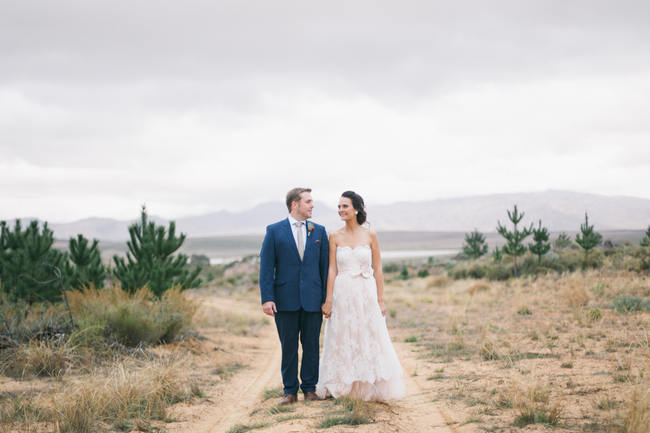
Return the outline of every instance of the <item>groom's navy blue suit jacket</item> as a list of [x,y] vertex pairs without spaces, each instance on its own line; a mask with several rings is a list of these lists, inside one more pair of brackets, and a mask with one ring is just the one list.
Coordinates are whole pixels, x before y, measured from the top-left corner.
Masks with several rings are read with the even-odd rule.
[[314,226],[312,231],[307,230],[307,237],[302,261],[301,261],[288,218],[267,226],[266,233],[262,246],[260,256],[260,286],[262,303],[269,301],[274,301],[278,311],[296,311],[301,308],[310,312],[319,312],[326,297],[326,287],[328,268],[329,245],[326,231],[324,227],[309,221],[307,227]]

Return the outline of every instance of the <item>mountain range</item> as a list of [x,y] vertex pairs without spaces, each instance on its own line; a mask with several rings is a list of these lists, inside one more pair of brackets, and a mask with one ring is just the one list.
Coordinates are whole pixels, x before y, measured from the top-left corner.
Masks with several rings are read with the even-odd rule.
[[[451,198],[377,205],[367,204],[368,220],[372,228],[378,231],[408,231],[465,232],[477,229],[483,232],[496,232],[497,221],[509,224],[507,211],[516,204],[525,214],[522,224],[536,223],[539,219],[552,232],[578,230],[588,212],[590,222],[599,230],[633,230],[644,229],[650,225],[650,199],[621,196],[610,196],[555,190],[539,192],[515,193]],[[286,216],[286,208],[283,202],[267,202],[241,212],[233,212],[225,210],[201,215],[175,218],[177,229],[193,238],[264,233],[265,226]],[[48,223],[57,239],[66,239],[79,233],[87,237],[108,241],[121,241],[128,238],[128,226],[135,220],[119,220],[107,218],[88,218],[77,221],[64,223]],[[313,216],[314,221],[323,224],[330,230],[340,227],[341,223],[334,207],[316,201]],[[165,218],[152,216],[156,222],[166,224],[169,220]],[[34,218],[23,218],[24,223]]]

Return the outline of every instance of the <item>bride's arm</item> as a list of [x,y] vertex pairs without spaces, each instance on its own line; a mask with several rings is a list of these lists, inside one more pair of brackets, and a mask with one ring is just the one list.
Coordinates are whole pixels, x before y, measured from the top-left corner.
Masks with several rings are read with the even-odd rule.
[[377,297],[381,312],[385,316],[386,312],[386,308],[383,300],[384,286],[383,270],[381,260],[379,244],[376,232],[370,230],[371,243],[372,257],[372,265],[376,282],[377,288]]
[[337,270],[336,257],[336,241],[334,233],[331,233],[329,239],[329,261],[325,302],[322,306],[322,311],[325,318],[329,318],[332,310],[332,306],[334,282],[338,272]]

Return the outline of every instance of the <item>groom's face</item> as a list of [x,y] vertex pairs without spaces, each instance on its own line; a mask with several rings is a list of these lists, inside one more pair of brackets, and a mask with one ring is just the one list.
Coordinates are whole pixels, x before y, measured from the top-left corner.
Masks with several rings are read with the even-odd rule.
[[304,192],[300,194],[300,200],[294,203],[296,214],[297,216],[301,217],[302,220],[306,219],[311,218],[312,214],[312,210],[314,206],[312,197],[309,192]]

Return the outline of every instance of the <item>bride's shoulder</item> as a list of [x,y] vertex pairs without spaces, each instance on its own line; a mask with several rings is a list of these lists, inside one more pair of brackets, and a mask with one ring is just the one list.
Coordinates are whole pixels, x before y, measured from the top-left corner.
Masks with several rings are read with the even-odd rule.
[[375,238],[377,237],[376,231],[371,228],[362,226],[361,228],[365,233],[368,236],[374,239]]
[[330,241],[338,241],[341,237],[343,233],[343,231],[342,229],[338,229],[338,230],[331,232],[330,231],[329,237]]
[[377,234],[373,229],[369,228],[365,228],[367,236],[368,236],[371,245],[378,245],[378,239]]

